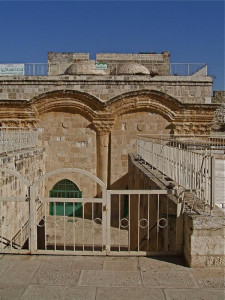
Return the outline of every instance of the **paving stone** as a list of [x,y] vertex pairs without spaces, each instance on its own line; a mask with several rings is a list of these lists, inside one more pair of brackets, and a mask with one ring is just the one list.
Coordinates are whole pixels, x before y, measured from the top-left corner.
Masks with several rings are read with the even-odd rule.
[[10,267],[4,272],[4,276],[0,276],[0,284],[12,284],[12,283],[16,285],[19,284],[24,284],[24,285],[28,284],[31,279],[35,273],[40,264],[40,262],[30,261],[15,261],[13,262],[12,262]]
[[225,291],[223,290],[217,290],[189,289],[175,289],[177,290],[171,289],[166,289],[164,290],[166,297],[166,299],[169,300],[204,300],[220,300],[225,299]]
[[150,300],[148,299],[155,300],[165,300],[165,296],[164,295],[163,290],[159,289],[139,288],[138,287],[132,288],[122,288],[116,287],[118,288],[97,288],[97,293],[96,300],[103,300],[108,299],[106,300],[124,299],[135,300],[139,299],[144,300]]
[[196,279],[199,286],[199,287],[206,288],[224,288],[225,286],[225,269],[223,268],[211,268],[203,269],[205,268],[201,269],[192,269],[192,273]]
[[92,287],[82,287],[60,286],[41,286],[29,285],[22,297],[21,300],[54,300],[69,300],[67,299],[74,300],[85,300],[83,299],[94,300],[95,298],[96,292],[96,288]]
[[72,262],[71,269],[80,270],[102,270],[103,266],[103,260],[93,259],[95,258],[91,259],[81,258],[83,259],[77,259]]
[[63,256],[53,255],[49,256],[51,255],[33,255],[31,256],[32,260],[39,261],[59,261],[63,259],[65,260],[67,257],[68,256]]
[[4,258],[3,257],[3,255],[0,255],[0,259]]
[[69,269],[72,263],[69,261],[55,261],[49,260],[51,261],[45,261],[40,264],[40,267],[38,271],[43,271],[45,270],[55,272],[60,271],[64,271]]
[[94,257],[85,256],[67,255],[32,255],[32,259],[36,261],[69,261],[74,262],[78,260],[92,260],[96,261],[96,260],[104,262],[104,257],[102,256],[92,256]]
[[130,271],[126,272],[122,271],[118,272],[108,271],[82,271],[81,274],[78,285],[85,286],[102,286],[107,287],[116,286],[120,287],[125,286],[141,286],[141,279],[140,272],[135,272]]
[[43,285],[76,285],[80,274],[79,270],[70,270],[71,262],[67,261],[63,262],[64,261],[51,261],[49,262],[43,262],[38,270],[35,274],[30,283],[30,284],[34,285],[38,284]]
[[2,260],[7,261],[28,261],[33,260],[33,256],[31,255],[10,255],[4,254]]
[[169,288],[167,287],[174,288],[198,288],[198,286],[193,277],[191,273],[185,272],[163,271],[160,271],[156,272],[142,272],[143,285],[146,287],[163,288]]
[[139,260],[139,269],[142,271],[160,271],[164,270],[179,271],[177,270],[186,271],[190,271],[190,268],[184,266],[184,261],[183,263],[182,259],[176,257],[166,258],[161,257],[157,258],[144,257],[140,257]]
[[11,300],[20,299],[26,287],[27,286],[16,286],[6,285],[0,284],[0,300]]
[[5,270],[11,266],[11,262],[7,262],[2,260],[0,262],[0,277],[5,271]]
[[120,262],[133,261],[137,261],[138,263],[139,258],[137,257],[131,257],[127,256],[123,257],[107,256],[106,258],[105,256],[105,261],[111,261],[115,262],[116,261]]
[[138,271],[138,261],[136,260],[130,261],[126,260],[124,261],[104,261],[103,266],[103,270],[110,271]]

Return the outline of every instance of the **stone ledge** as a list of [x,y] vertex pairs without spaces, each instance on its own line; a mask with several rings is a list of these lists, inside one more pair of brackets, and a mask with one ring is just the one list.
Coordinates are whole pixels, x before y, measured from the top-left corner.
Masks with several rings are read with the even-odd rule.
[[225,267],[225,259],[224,255],[190,255],[188,251],[184,247],[184,257],[186,261],[188,266],[194,268],[215,267]]

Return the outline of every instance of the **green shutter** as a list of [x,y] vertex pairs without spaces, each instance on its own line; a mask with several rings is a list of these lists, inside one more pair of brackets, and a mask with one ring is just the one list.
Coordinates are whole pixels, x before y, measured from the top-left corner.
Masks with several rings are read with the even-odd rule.
[[[50,191],[49,195],[50,197],[59,198],[82,198],[82,193],[79,189],[76,184],[71,181],[67,179],[63,179],[54,185],[53,189]],[[55,202],[57,203],[50,202],[50,204],[49,211],[50,215],[57,215],[64,216],[64,209],[65,211],[65,216],[82,216],[82,203],[75,203],[65,202],[65,206],[63,202]]]

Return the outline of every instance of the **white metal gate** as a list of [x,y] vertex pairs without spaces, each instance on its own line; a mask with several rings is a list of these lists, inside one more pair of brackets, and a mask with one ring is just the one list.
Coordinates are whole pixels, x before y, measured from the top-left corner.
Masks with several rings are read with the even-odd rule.
[[[23,178],[28,190],[28,197],[12,198],[14,197],[0,198],[0,213],[1,219],[0,226],[0,253],[20,253],[74,255],[148,255],[171,254],[176,253],[176,231],[177,209],[175,204],[169,200],[167,190],[106,190],[104,184],[94,175],[80,169],[60,169],[46,174],[32,185]],[[51,175],[68,171],[75,172],[81,172],[95,180],[102,186],[101,196],[97,198],[51,198],[39,197],[37,191],[38,184]],[[61,215],[56,214],[58,203],[63,203],[64,209]],[[7,209],[15,210],[15,206],[18,212],[10,215],[12,219],[7,219]],[[74,208],[78,202],[82,204],[81,212],[77,214]],[[70,205],[73,209],[71,214],[67,216],[66,205]],[[50,213],[50,203],[55,213]],[[14,176],[19,175],[12,171]]]

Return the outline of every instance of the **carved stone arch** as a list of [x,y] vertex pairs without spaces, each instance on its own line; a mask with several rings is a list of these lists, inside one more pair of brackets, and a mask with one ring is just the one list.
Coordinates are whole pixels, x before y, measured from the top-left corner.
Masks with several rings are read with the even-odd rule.
[[150,111],[155,112],[161,115],[166,119],[172,123],[176,117],[177,113],[182,109],[183,105],[181,102],[170,96],[164,93],[158,91],[152,90],[141,90],[137,91],[130,92],[123,94],[111,99],[107,104],[108,108],[110,108],[112,115],[117,116],[133,112],[144,111]]
[[57,91],[47,92],[38,96],[33,98],[30,103],[37,116],[48,112],[55,111],[61,111],[76,112],[84,116],[90,121],[98,117],[100,111],[105,111],[105,103],[101,102],[98,98],[87,93],[79,91],[67,90],[59,90]]

